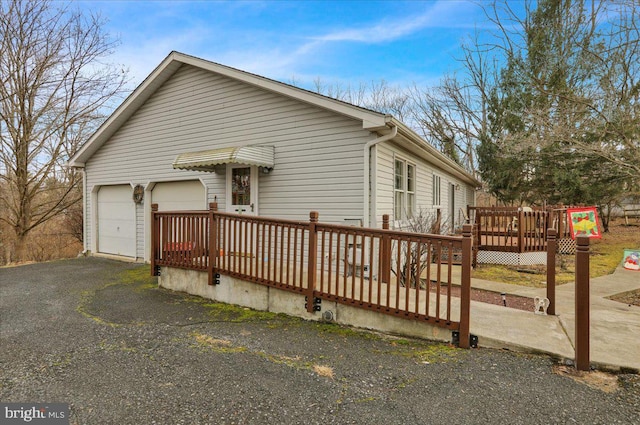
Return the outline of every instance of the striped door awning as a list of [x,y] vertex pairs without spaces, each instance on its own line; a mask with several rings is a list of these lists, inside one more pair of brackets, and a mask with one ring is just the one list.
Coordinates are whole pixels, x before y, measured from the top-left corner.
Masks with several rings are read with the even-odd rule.
[[242,146],[240,147],[231,147],[202,151],[182,153],[177,156],[172,165],[174,169],[202,171],[214,171],[215,165],[228,164],[236,164],[251,165],[268,168],[273,168],[275,157],[273,146]]

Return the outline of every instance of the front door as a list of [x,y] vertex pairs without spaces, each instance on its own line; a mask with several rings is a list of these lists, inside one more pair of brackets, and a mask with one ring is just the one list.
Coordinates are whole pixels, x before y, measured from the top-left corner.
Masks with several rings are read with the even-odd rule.
[[257,215],[258,211],[257,204],[258,196],[257,189],[257,182],[258,178],[257,167],[240,165],[227,165],[227,211],[232,213]]

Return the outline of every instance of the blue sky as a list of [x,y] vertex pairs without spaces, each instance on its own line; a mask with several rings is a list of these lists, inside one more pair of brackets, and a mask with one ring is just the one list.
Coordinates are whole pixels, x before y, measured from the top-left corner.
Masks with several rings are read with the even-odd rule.
[[394,85],[433,84],[447,71],[454,71],[459,66],[455,59],[462,39],[486,27],[486,18],[477,2],[460,0],[404,1],[205,1],[106,1],[82,1],[77,4],[83,9],[98,13],[109,22],[104,29],[121,42],[111,59],[129,68],[133,85],[138,85],[173,49],[185,53],[285,82],[295,81],[308,89],[318,77],[327,84],[356,84],[384,80]]

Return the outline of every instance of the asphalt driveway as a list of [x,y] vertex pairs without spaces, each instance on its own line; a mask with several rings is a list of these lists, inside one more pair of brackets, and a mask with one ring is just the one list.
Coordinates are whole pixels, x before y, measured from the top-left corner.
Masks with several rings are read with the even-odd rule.
[[[62,402],[71,404],[71,424],[441,424],[507,423],[512,424],[627,424],[640,423],[640,378],[636,375],[617,375],[595,388],[560,373],[553,359],[486,349],[462,350],[440,344],[381,336],[335,326],[213,303],[191,296],[156,288],[146,266],[95,258],[79,259],[0,269],[0,402]],[[619,386],[612,393],[602,390]]]

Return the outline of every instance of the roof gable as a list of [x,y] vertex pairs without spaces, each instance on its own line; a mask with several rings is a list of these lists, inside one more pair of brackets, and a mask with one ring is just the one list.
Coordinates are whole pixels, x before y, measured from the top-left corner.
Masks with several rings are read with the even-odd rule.
[[125,100],[99,128],[69,161],[68,165],[72,167],[82,167],[157,91],[165,83],[184,65],[187,65],[223,76],[339,114],[361,121],[363,129],[380,134],[390,134],[391,128],[398,127],[401,131],[397,136],[399,143],[408,143],[417,149],[416,153],[428,160],[434,162],[438,167],[459,177],[472,185],[479,186],[479,182],[459,165],[432,146],[404,124],[391,116],[354,105],[268,78],[185,54],[173,50]]
[[69,165],[73,167],[81,167],[156,91],[163,84],[174,75],[179,68],[186,64],[231,78],[335,112],[362,121],[362,128],[374,131],[383,129],[390,120],[390,116],[353,105],[264,77],[174,51],[169,54],[163,61],[125,100],[88,140],[69,161]]

